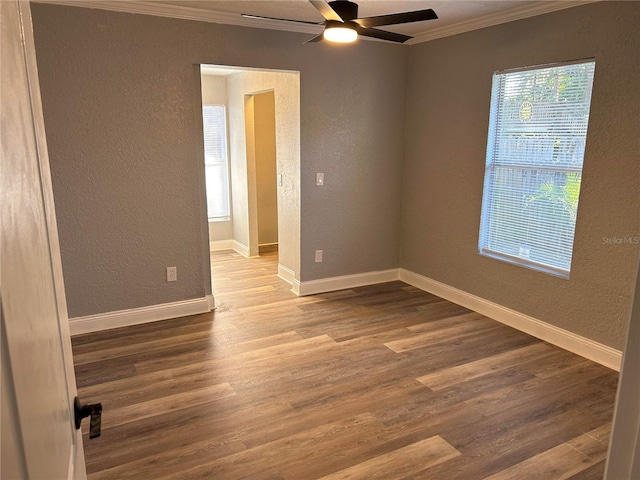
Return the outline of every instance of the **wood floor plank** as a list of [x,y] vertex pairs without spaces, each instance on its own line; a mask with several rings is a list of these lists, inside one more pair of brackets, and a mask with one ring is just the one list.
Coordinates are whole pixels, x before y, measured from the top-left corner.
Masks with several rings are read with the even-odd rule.
[[[354,417],[326,424],[270,443],[211,462],[206,461],[200,466],[182,471],[180,477],[185,480],[220,478],[232,479],[249,478],[260,478],[265,464],[277,469],[285,479],[305,478],[315,478],[324,469],[351,463],[353,457],[357,457],[359,451],[368,449],[368,444],[364,439],[371,438],[373,433],[380,429],[380,425],[372,415],[365,413]],[[160,476],[158,480],[170,480],[173,476]]]
[[435,436],[363,462],[323,477],[321,480],[368,480],[379,479],[388,480],[401,479],[409,475],[414,475],[426,469],[459,455],[458,451],[440,437]]
[[147,456],[137,460],[102,470],[92,475],[92,480],[133,480],[157,478],[159,472],[179,478],[182,471],[200,465],[204,457],[211,461],[244,451],[246,448],[242,442],[236,440],[224,441],[214,438],[165,451],[156,455]]
[[165,336],[128,345],[108,346],[99,345],[94,351],[88,351],[85,353],[79,353],[74,355],[74,364],[79,365],[106,360],[111,360],[115,358],[136,354],[143,350],[148,352],[152,350],[171,347],[177,344],[188,345],[194,343],[201,343],[204,341],[214,342],[210,331],[205,330],[181,335],[177,335]]
[[106,400],[105,405],[106,410],[103,416],[102,428],[107,429],[120,425],[146,418],[165,414],[188,406],[192,406],[207,403],[215,399],[235,395],[235,393],[230,384],[224,383],[161,397],[151,400],[141,402],[119,408],[109,409],[110,404]]
[[602,480],[604,477],[605,466],[606,460],[603,460],[567,478],[567,480]]
[[485,375],[490,372],[498,372],[507,369],[525,362],[533,358],[538,360],[548,354],[552,354],[554,349],[546,343],[538,343],[530,345],[471,362],[435,372],[428,375],[422,376],[416,379],[433,390],[439,390],[455,384]]
[[[240,354],[286,344],[296,341],[305,340],[300,335],[293,331],[290,331],[274,335],[248,340],[240,340],[235,336],[217,335],[217,340],[221,343],[216,344],[215,348],[190,351],[176,355],[172,355],[171,360],[172,369],[177,369],[173,374],[175,375],[179,373],[189,373],[186,371],[180,371],[177,367],[186,366],[193,366],[199,362],[204,362],[217,359],[229,358]],[[167,364],[166,358],[160,357],[151,361],[146,361],[136,363],[136,368],[139,374],[156,371],[159,368],[165,368]],[[331,341],[325,337],[319,340],[325,340],[329,342]]]
[[[97,332],[79,335],[72,337],[72,343],[74,352],[83,353],[83,345],[89,345],[88,350],[93,351],[99,345],[105,342],[111,341],[117,344],[121,344],[129,342],[135,343],[145,338],[152,338],[158,334],[157,326],[153,323],[149,323],[127,327],[105,330]],[[209,312],[206,313],[171,319],[164,321],[165,325],[163,329],[169,335],[178,330],[186,329],[191,330],[195,328],[209,328],[212,322],[213,314]]]
[[452,338],[459,339],[475,334],[480,331],[488,331],[500,328],[500,325],[494,323],[486,324],[478,322],[466,322],[463,324],[428,332],[424,332],[412,337],[406,339],[402,339],[386,343],[385,346],[397,353],[401,353],[416,349],[428,347],[443,341],[450,341]]
[[90,441],[85,437],[87,468],[91,477],[92,473],[121,466],[142,459],[166,454],[171,457],[172,451],[178,448],[206,441],[216,442],[221,445],[237,442],[245,443],[244,439],[254,434],[256,430],[266,429],[275,424],[277,419],[282,418],[293,411],[292,407],[282,400],[274,401],[247,400],[234,395],[214,400],[206,404],[191,406],[162,415],[140,419],[105,430],[99,438]]
[[469,312],[445,317],[445,318],[427,320],[423,317],[420,318],[423,320],[407,327],[410,330],[415,333],[433,332],[445,328],[449,328],[461,325],[467,325],[472,323],[486,326],[488,327],[495,326],[495,322],[480,314],[475,312]]
[[[122,335],[127,329],[115,329],[120,331],[120,335],[102,337],[98,337],[94,334],[81,335],[73,338],[73,346],[74,356],[79,356],[88,352],[93,353],[116,347],[123,347],[133,345],[141,345],[143,342],[191,334],[198,334],[202,332],[211,332],[213,325],[213,314],[203,314],[201,319],[190,324],[185,324],[182,322],[176,322],[176,319],[167,321],[167,325],[160,335],[157,329],[137,330],[135,329],[129,330],[127,335]],[[94,338],[89,342],[80,342],[85,337]],[[196,317],[187,317],[196,319]],[[104,331],[105,334],[110,331]]]
[[83,400],[90,403],[98,401],[103,398],[107,398],[112,399],[120,395],[126,395],[154,385],[158,382],[169,381],[174,377],[169,370],[163,370],[144,375],[137,375],[117,380],[81,387],[80,389],[82,393]]
[[[209,351],[204,353],[205,359],[199,362],[189,356],[185,362],[183,358],[174,359],[171,369],[174,374],[185,374],[206,368],[227,367],[235,365],[239,368],[248,366],[252,363],[264,363],[270,365],[284,362],[293,357],[308,355],[319,349],[324,350],[336,347],[336,342],[328,336],[323,335],[316,337],[291,341],[284,344],[273,345],[263,348],[243,352],[230,356],[218,356]],[[135,364],[137,373],[145,373],[167,368],[166,360],[160,357],[150,360],[145,360]]]
[[493,475],[504,478],[566,478],[590,480],[602,475],[617,385],[617,373],[445,300],[398,281],[297,298],[277,275],[278,260],[276,251],[249,260],[229,250],[211,255],[217,309],[211,313],[83,335],[73,338],[78,390],[82,400],[103,403],[103,432],[100,438],[88,440],[86,421],[83,427],[88,480],[168,479],[265,480],[300,480],[354,478],[475,480]]
[[597,439],[589,432],[549,450],[528,459],[491,476],[486,480],[510,480],[514,478],[536,478],[552,480],[567,479],[592,466],[603,461],[606,456],[607,446]]

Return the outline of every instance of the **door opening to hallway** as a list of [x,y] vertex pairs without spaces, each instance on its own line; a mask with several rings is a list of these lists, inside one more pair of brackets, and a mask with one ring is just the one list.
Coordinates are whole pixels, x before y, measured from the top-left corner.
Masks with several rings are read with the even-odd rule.
[[[209,247],[211,252],[230,250],[249,258],[267,255],[276,263],[276,275],[290,284],[299,279],[300,251],[300,162],[299,73],[224,66],[200,65],[202,97],[205,169],[207,193]],[[215,125],[208,125],[207,109],[217,109],[222,116]],[[226,207],[217,212],[210,206],[214,203]],[[213,292],[215,296],[215,273],[213,268]],[[212,155],[215,150],[221,154]]]
[[[278,238],[277,167],[275,120],[275,105],[274,90],[266,92],[248,96],[245,105],[245,114],[247,145],[247,161],[255,164],[257,229],[258,241],[258,254],[277,252]],[[251,136],[252,141],[248,141]]]

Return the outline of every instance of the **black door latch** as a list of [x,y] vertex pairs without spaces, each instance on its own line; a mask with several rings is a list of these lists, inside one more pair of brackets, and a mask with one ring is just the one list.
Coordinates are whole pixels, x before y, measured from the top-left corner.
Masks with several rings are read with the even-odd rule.
[[76,429],[80,429],[82,419],[86,417],[90,416],[90,427],[89,438],[92,439],[101,436],[101,422],[102,404],[100,403],[88,404],[82,405],[78,397],[75,397],[74,402],[74,411],[75,425]]

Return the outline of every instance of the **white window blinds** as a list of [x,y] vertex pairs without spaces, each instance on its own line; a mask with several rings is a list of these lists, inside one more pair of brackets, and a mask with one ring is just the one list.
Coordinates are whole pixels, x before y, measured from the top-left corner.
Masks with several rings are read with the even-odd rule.
[[593,61],[494,74],[493,79],[479,248],[481,253],[567,277],[570,271],[575,227],[595,65]]
[[203,115],[204,146],[207,204],[209,221],[229,220],[230,216],[229,205],[229,190],[226,133],[226,118],[224,106],[203,106]]

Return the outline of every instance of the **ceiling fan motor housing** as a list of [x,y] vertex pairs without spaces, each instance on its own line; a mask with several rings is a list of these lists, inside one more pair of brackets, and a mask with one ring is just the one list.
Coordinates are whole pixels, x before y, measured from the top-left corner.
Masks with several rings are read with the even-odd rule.
[[357,4],[347,0],[336,0],[329,3],[330,7],[334,10],[345,23],[358,17],[358,6]]

